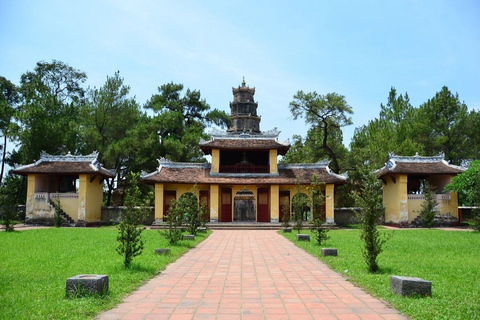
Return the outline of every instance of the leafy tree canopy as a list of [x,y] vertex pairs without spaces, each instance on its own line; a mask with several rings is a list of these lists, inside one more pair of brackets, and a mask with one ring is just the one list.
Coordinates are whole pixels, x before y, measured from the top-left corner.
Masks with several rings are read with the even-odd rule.
[[207,138],[205,131],[206,127],[210,125],[216,125],[222,127],[230,125],[230,118],[225,112],[215,109],[211,110],[205,99],[201,99],[200,91],[187,89],[182,97],[183,84],[177,84],[171,83],[162,85],[159,89],[159,93],[152,96],[144,108],[151,109],[154,113],[152,120],[160,139],[160,152],[159,156],[168,158],[173,161],[204,161],[203,156],[198,144],[200,138]]

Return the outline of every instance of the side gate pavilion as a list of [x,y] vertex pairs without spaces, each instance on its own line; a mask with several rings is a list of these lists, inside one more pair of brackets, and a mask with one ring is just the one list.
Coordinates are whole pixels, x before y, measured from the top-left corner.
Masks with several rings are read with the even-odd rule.
[[415,156],[400,156],[390,153],[388,163],[377,172],[377,177],[383,181],[383,204],[385,208],[385,222],[393,224],[407,224],[411,223],[418,217],[421,206],[424,200],[423,191],[426,182],[435,188],[437,207],[439,215],[450,216],[458,221],[458,196],[455,192],[443,190],[445,186],[450,183],[452,178],[466,170],[465,168],[449,164],[444,158],[444,153],[431,157],[418,156],[418,152]]
[[98,161],[98,152],[85,156],[76,156],[69,153],[64,156],[56,156],[42,153],[40,159],[34,163],[18,167],[12,171],[16,174],[28,176],[26,207],[26,223],[44,223],[53,219],[55,212],[55,201],[59,201],[65,217],[70,223],[81,225],[88,223],[95,223],[101,221],[101,208],[103,201],[103,195],[104,179],[116,177],[114,173],[102,167]]
[[322,214],[327,223],[334,224],[334,186],[346,183],[346,177],[331,172],[326,161],[310,164],[278,164],[278,155],[285,155],[290,147],[289,142],[280,142],[277,129],[266,132],[260,132],[260,118],[257,114],[258,103],[254,101],[255,88],[248,88],[243,80],[241,87],[233,88],[234,101],[230,103],[232,126],[225,131],[213,131],[209,141],[200,141],[200,147],[206,155],[211,155],[211,163],[177,163],[160,158],[158,170],[142,177],[143,182],[155,185],[155,220],[160,221],[165,220],[172,200],[179,199],[183,194],[195,192],[198,201],[206,203],[208,219],[212,222],[250,221],[255,222],[282,222],[284,213],[282,206],[287,199],[291,207],[292,199],[298,192],[308,194],[308,188],[311,184],[313,175],[317,177],[322,186],[325,197],[324,209]]

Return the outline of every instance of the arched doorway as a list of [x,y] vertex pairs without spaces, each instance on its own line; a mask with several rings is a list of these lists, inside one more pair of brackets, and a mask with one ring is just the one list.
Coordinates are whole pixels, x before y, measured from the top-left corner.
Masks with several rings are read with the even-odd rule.
[[249,190],[243,189],[235,193],[234,202],[234,221],[249,222],[256,222],[256,207],[255,196],[253,192]]
[[307,221],[312,218],[311,217],[310,199],[307,194],[301,193],[297,193],[292,199],[292,219],[295,220],[298,214],[300,214],[302,218],[303,221]]

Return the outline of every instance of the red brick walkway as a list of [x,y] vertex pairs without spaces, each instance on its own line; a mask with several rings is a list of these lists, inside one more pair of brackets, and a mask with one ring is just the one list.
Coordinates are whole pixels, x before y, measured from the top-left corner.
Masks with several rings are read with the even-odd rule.
[[261,231],[239,230],[237,231],[215,231],[203,242],[166,268],[166,270],[133,293],[115,308],[99,315],[98,319],[303,319],[407,319],[396,311],[353,285],[317,259],[301,250],[274,231]]

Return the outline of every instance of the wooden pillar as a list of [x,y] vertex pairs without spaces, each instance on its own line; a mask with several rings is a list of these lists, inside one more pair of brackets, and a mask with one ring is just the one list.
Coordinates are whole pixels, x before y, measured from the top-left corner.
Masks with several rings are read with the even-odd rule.
[[164,184],[160,183],[156,183],[155,186],[155,220],[163,221],[164,199]]
[[270,222],[274,223],[278,223],[279,221],[279,214],[280,210],[279,199],[279,185],[271,185],[270,188]]
[[326,219],[326,223],[329,224],[335,224],[334,217],[334,184],[326,184],[325,189],[325,201]]
[[219,208],[219,186],[217,185],[211,185],[210,188],[210,222],[218,222]]

